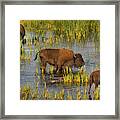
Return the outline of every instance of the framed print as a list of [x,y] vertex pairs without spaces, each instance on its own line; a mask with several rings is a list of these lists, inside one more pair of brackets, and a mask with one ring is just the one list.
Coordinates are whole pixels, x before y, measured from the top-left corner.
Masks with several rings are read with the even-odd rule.
[[110,119],[119,119],[119,60],[118,62],[119,54],[119,2],[117,1],[44,1],[20,1],[10,2],[4,1],[0,4],[2,9],[1,16],[1,68],[1,118],[6,119],[56,119],[60,118],[75,119]]

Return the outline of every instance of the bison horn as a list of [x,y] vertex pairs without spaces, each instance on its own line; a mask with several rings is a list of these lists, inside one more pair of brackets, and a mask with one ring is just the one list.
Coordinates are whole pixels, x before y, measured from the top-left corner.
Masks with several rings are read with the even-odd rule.
[[76,58],[76,54],[74,54],[74,58]]

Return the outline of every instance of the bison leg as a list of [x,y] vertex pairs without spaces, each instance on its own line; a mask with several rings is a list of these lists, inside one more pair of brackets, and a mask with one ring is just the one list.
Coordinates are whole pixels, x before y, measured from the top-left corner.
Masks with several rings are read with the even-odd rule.
[[57,70],[58,71],[56,72],[61,74],[63,71],[62,67],[60,65]]
[[56,63],[55,65],[54,69],[55,68],[53,72],[56,73],[58,69],[58,67]]
[[57,73],[60,73],[58,72],[62,73],[62,69],[63,61],[62,59],[58,61],[57,62],[57,67],[58,65]]
[[45,60],[41,57],[40,56],[41,62],[41,69],[42,73],[45,73],[46,65],[47,64]]
[[92,83],[90,81],[89,87],[89,91],[88,92],[89,96],[89,100],[92,100],[91,95],[91,89]]
[[62,67],[60,67],[59,72],[62,73],[63,73],[63,71]]
[[100,80],[95,80],[95,88],[97,88],[100,83]]
[[91,97],[91,92],[90,94],[92,83],[93,85],[93,77],[94,76],[90,75],[89,84],[89,93],[88,91],[89,96],[89,100],[93,99]]

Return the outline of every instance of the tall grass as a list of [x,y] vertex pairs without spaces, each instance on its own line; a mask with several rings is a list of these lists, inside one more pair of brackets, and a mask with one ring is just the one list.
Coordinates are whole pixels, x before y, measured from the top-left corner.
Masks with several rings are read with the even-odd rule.
[[[49,45],[52,49],[53,45],[58,46],[60,42],[67,43],[68,46],[70,46],[75,42],[80,44],[84,46],[87,42],[92,41],[94,44],[96,49],[99,51],[100,45],[100,21],[98,20],[21,20],[20,23],[24,25],[26,31],[31,32],[35,32],[37,40],[37,41],[34,41],[34,49],[32,48],[32,44],[30,36],[28,40],[27,41],[27,45],[30,53],[28,55],[21,43],[20,47],[21,46],[20,50],[21,52],[20,56],[20,60],[26,62],[30,63],[32,60],[32,55],[34,50],[35,54],[41,47],[42,43],[43,43],[43,47],[45,47]],[[63,88],[58,92],[53,90],[53,92],[49,91],[47,87],[45,77],[44,71],[42,68],[41,73],[41,78],[43,79],[40,79],[38,67],[36,65],[35,72],[35,76],[39,78],[39,81],[34,80],[35,85],[35,89],[34,89],[29,85],[27,85],[21,86],[20,95],[21,100],[45,99],[50,99],[63,100],[65,99],[70,100],[74,99],[81,100],[87,100],[89,99],[88,95],[89,77],[89,76],[86,71],[82,68],[81,67],[80,71],[74,74],[73,73],[71,68],[66,67],[63,73],[62,78],[59,83],[55,83],[57,84],[55,85],[62,86],[60,85],[69,86],[71,89],[73,84],[74,85],[78,87],[75,92],[76,93],[76,97],[74,98],[70,91],[68,90],[66,94],[64,88]],[[95,100],[99,100],[100,98],[100,88],[98,87],[93,94],[93,99]],[[54,72],[53,74],[54,68],[55,67],[51,66],[49,68],[50,79],[51,83],[52,83],[54,79]],[[41,80],[44,84],[43,89],[38,90],[39,86]],[[85,87],[83,91],[80,90],[80,86],[81,86]],[[38,41],[41,36],[42,42]],[[96,69],[99,69],[99,66],[96,66]],[[49,36],[46,36],[47,33],[49,33]]]
[[[95,48],[99,50],[100,42],[100,21],[98,20],[21,20],[20,23],[23,24],[27,32],[32,32],[30,31],[35,32],[37,39],[41,36],[43,42],[44,42],[48,39],[47,44],[48,42],[51,46],[54,42],[54,44],[59,44],[59,42],[63,42],[65,41],[71,44],[72,43],[75,41],[83,45],[89,41],[93,41],[95,44]],[[49,38],[47,38],[46,37],[46,33],[48,32],[50,33]]]

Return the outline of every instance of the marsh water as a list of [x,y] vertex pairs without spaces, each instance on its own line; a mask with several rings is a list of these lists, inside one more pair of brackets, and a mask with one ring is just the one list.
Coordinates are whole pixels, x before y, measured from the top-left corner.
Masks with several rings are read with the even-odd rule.
[[[32,51],[31,49],[32,55],[30,62],[27,62],[21,61],[20,66],[20,85],[21,87],[27,84],[28,85],[34,90],[36,87],[37,82],[38,84],[39,95],[40,94],[42,94],[44,90],[45,86],[45,82],[48,83],[49,83],[50,80],[49,69],[50,66],[48,64],[46,70],[47,72],[45,76],[44,81],[41,74],[39,58],[37,61],[34,61],[34,60],[36,53],[34,44],[32,44]],[[90,75],[91,72],[94,71],[95,67],[100,65],[100,53],[95,49],[95,45],[94,42],[88,42],[84,45],[81,45],[75,42],[70,45],[70,46],[66,43],[65,42],[61,42],[57,47],[53,44],[52,48],[68,48],[73,50],[75,54],[76,53],[81,53],[85,62],[85,64],[84,68],[86,72]],[[70,94],[75,101],[76,97],[76,90],[80,89],[81,93],[82,96],[84,91],[84,86],[80,85],[73,85],[55,84],[47,84],[46,86],[49,93],[50,91],[51,95],[57,93],[57,92],[59,93],[63,88],[64,90],[64,99],[67,99],[67,95]],[[31,54],[30,53],[30,49],[26,43],[23,47],[26,54],[27,55]],[[54,74],[52,78],[52,80],[59,80],[61,76]],[[72,68],[72,69],[74,73],[78,71],[80,69],[76,68]],[[37,67],[38,69],[38,74],[36,77],[35,73]],[[48,48],[49,48],[49,45],[45,47]],[[87,93],[88,95],[88,90],[89,88],[88,86]],[[43,47],[41,43],[41,48]],[[41,99],[45,99],[43,98],[41,97]]]

